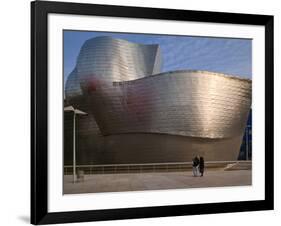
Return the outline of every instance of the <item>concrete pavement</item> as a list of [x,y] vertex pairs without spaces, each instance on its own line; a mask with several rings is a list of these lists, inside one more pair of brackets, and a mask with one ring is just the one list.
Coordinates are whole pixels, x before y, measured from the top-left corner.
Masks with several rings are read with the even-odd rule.
[[177,172],[166,172],[144,173],[103,174],[85,175],[84,182],[80,182],[73,184],[71,175],[64,175],[64,194],[90,193],[97,192],[108,192],[133,191],[150,190],[171,189],[190,188],[211,187],[234,186],[251,185],[252,181],[252,170],[235,170],[231,171],[215,170],[210,171],[206,171],[203,177],[193,177],[191,171]]

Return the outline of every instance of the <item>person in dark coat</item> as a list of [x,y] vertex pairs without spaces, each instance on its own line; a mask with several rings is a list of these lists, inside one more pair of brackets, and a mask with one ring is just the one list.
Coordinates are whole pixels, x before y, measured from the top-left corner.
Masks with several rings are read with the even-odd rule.
[[197,174],[199,174],[198,170],[199,166],[199,161],[200,161],[198,156],[197,156],[192,160],[193,166],[193,176],[198,177],[196,176],[200,176]]
[[201,178],[203,176],[204,172],[204,159],[201,155],[199,162],[199,167],[201,175]]

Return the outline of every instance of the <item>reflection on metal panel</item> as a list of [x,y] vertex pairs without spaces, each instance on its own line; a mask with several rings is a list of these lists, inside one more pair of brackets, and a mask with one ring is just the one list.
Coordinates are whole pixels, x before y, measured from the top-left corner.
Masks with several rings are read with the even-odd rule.
[[77,68],[75,68],[70,74],[67,81],[66,82],[66,87],[65,92],[68,99],[77,97],[82,95],[82,90],[81,90],[79,81],[77,77]]
[[92,102],[90,110],[94,115],[101,130],[104,135],[118,134],[123,133],[161,133],[196,137],[219,138],[235,136],[243,133],[248,114],[251,104],[251,82],[248,80],[244,80],[213,73],[202,71],[176,71],[178,72],[165,73],[147,77],[133,81],[125,82],[104,83],[100,85],[99,89],[89,93]]
[[160,50],[158,45],[144,45],[132,43],[121,39],[114,39],[110,37],[96,37],[98,38],[91,39],[85,42],[81,49],[77,62],[77,68],[79,77],[82,82],[89,82],[94,76],[99,79],[110,82],[115,81],[123,81],[132,80],[150,75],[154,73],[160,73],[161,61],[155,59],[160,57],[159,52]]

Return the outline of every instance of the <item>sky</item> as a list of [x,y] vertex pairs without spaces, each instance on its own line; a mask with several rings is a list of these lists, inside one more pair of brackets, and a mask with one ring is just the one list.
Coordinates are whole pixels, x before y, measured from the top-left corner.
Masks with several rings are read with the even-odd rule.
[[162,72],[178,70],[204,70],[223,73],[251,79],[252,77],[252,41],[249,39],[236,39],[226,38],[204,37],[181,36],[167,35],[138,34],[122,33],[73,31],[64,31],[64,81],[75,67],[77,58],[81,47],[86,40],[99,36],[110,36],[114,38],[120,38],[129,41],[144,44],[159,44],[162,52]]

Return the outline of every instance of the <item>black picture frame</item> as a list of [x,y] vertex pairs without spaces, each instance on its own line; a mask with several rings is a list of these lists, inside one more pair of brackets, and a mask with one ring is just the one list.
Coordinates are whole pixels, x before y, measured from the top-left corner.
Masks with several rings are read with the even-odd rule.
[[[207,214],[248,211],[271,210],[274,208],[274,183],[273,164],[274,160],[273,151],[273,114],[274,102],[273,89],[274,85],[273,76],[273,16],[230,13],[165,9],[103,5],[72,3],[52,2],[36,1],[31,3],[31,224],[44,224],[78,222],[123,219],[158,217],[186,215],[201,214]],[[169,20],[206,22],[232,24],[263,25],[265,28],[265,143],[265,200],[235,202],[213,203],[182,205],[149,207],[80,211],[49,213],[48,208],[48,142],[48,61],[47,51],[48,49],[47,41],[48,15],[49,13],[84,15],[107,16]]]

